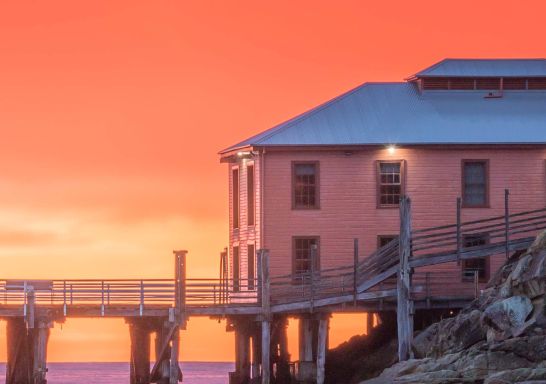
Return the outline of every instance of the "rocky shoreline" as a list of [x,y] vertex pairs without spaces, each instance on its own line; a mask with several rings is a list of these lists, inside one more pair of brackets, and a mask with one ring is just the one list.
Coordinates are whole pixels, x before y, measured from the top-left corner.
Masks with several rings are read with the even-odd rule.
[[546,231],[538,236],[527,252],[513,255],[492,279],[488,287],[478,299],[454,317],[445,319],[432,325],[416,335],[413,344],[414,359],[397,363],[386,369],[376,378],[361,382],[361,384],[406,383],[429,383],[433,384],[456,383],[478,383],[491,384],[524,383],[546,384],[546,311],[545,307],[546,289]]

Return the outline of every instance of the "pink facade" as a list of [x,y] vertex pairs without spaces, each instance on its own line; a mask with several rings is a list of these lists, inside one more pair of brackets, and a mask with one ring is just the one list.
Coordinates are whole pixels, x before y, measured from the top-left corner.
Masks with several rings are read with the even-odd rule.
[[[377,161],[403,160],[405,192],[412,200],[413,229],[454,223],[456,219],[456,200],[462,193],[462,160],[487,160],[489,208],[462,208],[463,221],[504,214],[504,189],[510,189],[510,208],[513,212],[543,208],[546,204],[546,148],[541,146],[408,146],[397,148],[392,154],[384,146],[315,148],[309,147],[298,149],[267,148],[265,155],[259,147],[249,159],[242,159],[229,164],[230,196],[230,260],[233,261],[234,247],[239,247],[240,279],[246,279],[248,271],[247,245],[255,245],[255,249],[265,248],[270,250],[270,267],[272,276],[292,273],[293,236],[319,237],[320,268],[326,268],[353,264],[353,238],[359,239],[361,259],[376,250],[379,235],[397,235],[399,228],[399,213],[397,208],[379,208],[377,201]],[[319,189],[320,209],[292,209],[292,165],[294,161],[316,161],[319,165]],[[255,225],[248,226],[247,171],[249,163],[254,165]],[[239,169],[239,228],[234,228],[233,168]],[[460,273],[460,267],[454,264],[446,264],[433,267]],[[503,259],[502,255],[491,260],[490,271],[495,271]]]

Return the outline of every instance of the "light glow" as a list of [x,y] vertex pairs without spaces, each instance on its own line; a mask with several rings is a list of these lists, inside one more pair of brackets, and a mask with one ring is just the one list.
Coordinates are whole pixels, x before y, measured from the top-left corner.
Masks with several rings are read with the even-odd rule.
[[392,155],[395,154],[396,150],[396,147],[393,145],[389,145],[387,148],[388,153]]

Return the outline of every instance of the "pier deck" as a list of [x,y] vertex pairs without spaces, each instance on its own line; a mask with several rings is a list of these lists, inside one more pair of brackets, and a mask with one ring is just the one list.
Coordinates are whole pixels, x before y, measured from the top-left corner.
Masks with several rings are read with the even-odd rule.
[[[243,363],[249,359],[249,339],[253,340],[254,349],[261,345],[261,351],[252,360],[261,359],[261,370],[254,369],[253,377],[259,374],[262,383],[268,384],[270,359],[281,359],[270,355],[272,342],[277,344],[282,352],[285,341],[278,333],[278,321],[289,316],[302,316],[302,324],[310,324],[317,319],[312,332],[319,332],[319,353],[324,347],[324,323],[332,312],[384,312],[397,310],[398,316],[399,359],[409,357],[414,311],[421,309],[458,309],[478,297],[485,284],[478,279],[477,271],[464,279],[453,273],[426,270],[428,266],[504,254],[508,257],[510,253],[527,249],[539,231],[546,229],[546,208],[498,216],[467,222],[460,221],[444,226],[412,230],[411,225],[411,201],[406,197],[401,204],[401,235],[362,260],[358,254],[358,244],[355,239],[354,264],[300,275],[269,276],[269,251],[262,249],[257,252],[258,278],[252,281],[234,280],[224,275],[217,279],[194,279],[186,277],[186,251],[175,251],[175,273],[173,279],[37,280],[11,279],[0,280],[0,317],[8,321],[8,384],[20,383],[45,384],[45,347],[50,328],[54,322],[64,322],[66,318],[98,317],[126,319],[131,328],[131,383],[138,384],[151,382],[176,384],[181,377],[178,366],[179,329],[184,329],[190,316],[204,316],[228,319],[229,326],[239,330],[236,337],[242,345],[237,357],[244,360],[231,383],[245,382],[250,367]],[[464,248],[462,242],[462,233],[486,233],[489,241],[485,244]],[[156,333],[156,364],[149,370],[151,333]],[[316,360],[314,371],[318,376],[324,368],[323,361]],[[245,371],[242,380],[238,375]],[[312,342],[304,338],[300,342]],[[29,344],[31,348],[20,347]]]

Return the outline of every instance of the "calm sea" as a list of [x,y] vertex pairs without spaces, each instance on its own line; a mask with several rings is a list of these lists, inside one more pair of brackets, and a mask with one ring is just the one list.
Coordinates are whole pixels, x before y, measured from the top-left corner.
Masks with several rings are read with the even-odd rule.
[[[48,384],[87,384],[91,383],[104,384],[112,384],[129,383],[129,363],[48,363],[49,372],[47,373]],[[228,382],[228,372],[234,369],[234,363],[185,362],[180,364],[184,375],[184,384],[224,384]],[[0,363],[0,383],[5,382],[5,363]]]

